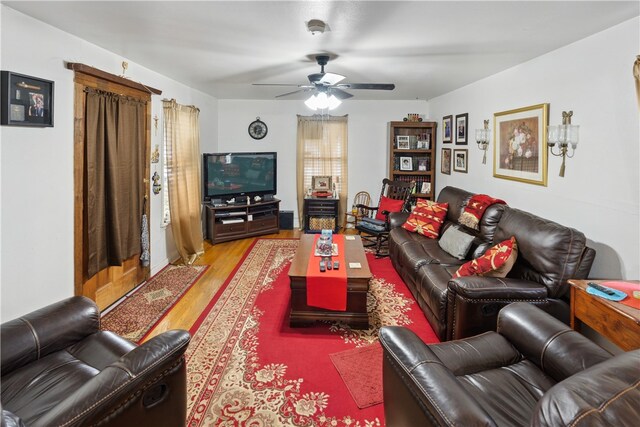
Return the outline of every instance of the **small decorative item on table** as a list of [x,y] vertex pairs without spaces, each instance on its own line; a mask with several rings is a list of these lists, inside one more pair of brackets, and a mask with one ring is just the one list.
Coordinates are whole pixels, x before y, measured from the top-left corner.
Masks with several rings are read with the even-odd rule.
[[314,254],[317,256],[332,256],[333,249],[332,238],[332,230],[323,229],[318,237],[316,244],[316,249]]

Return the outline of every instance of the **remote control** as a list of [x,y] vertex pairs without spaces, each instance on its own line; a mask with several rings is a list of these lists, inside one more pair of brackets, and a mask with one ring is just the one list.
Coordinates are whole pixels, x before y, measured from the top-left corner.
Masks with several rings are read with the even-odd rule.
[[598,284],[589,281],[588,286],[589,286],[593,288],[610,296],[616,295],[615,291],[610,288],[604,287]]
[[337,270],[339,269],[339,261],[334,261],[333,266],[334,269]]
[[320,261],[320,272],[325,272],[326,270],[325,266],[325,262],[324,261]]

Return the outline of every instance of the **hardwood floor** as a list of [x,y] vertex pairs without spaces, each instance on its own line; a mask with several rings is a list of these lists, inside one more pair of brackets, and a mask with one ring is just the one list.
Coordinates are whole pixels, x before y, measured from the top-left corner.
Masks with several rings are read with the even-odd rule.
[[[240,240],[211,245],[208,241],[205,241],[205,253],[194,263],[200,265],[210,265],[209,269],[205,273],[171,310],[167,316],[154,328],[147,338],[148,339],[170,329],[182,329],[189,330],[215,294],[226,280],[246,251],[256,238],[247,238]],[[257,238],[299,238],[301,230],[281,230],[278,234],[264,235]]]

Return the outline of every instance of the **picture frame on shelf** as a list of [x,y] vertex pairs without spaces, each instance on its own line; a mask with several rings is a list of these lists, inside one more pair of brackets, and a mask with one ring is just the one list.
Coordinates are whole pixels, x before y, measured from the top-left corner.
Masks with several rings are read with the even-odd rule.
[[7,71],[1,71],[0,76],[1,91],[0,108],[0,124],[11,126],[40,127],[53,127],[54,99],[54,82],[40,78]]
[[468,113],[460,114],[455,116],[455,132],[456,136],[455,145],[467,145],[468,141]]
[[312,176],[312,191],[332,191],[332,180],[331,176]]
[[420,171],[427,171],[427,165],[428,167],[427,159],[418,159],[417,162],[417,170]]
[[443,128],[442,141],[444,143],[451,143],[452,141],[452,123],[453,117],[452,115],[448,115],[443,117],[443,125],[442,130]]
[[399,135],[397,136],[396,137],[396,145],[397,149],[405,150],[409,150],[410,148],[410,137],[407,135]]
[[544,103],[496,113],[494,115],[494,177],[545,186],[547,185],[547,141],[546,128],[548,124],[548,114],[549,104]]
[[453,149],[453,170],[457,172],[468,173],[468,149]]
[[425,194],[430,194],[431,192],[431,183],[429,182],[423,182],[421,186],[421,190],[420,193]]
[[441,173],[444,174],[450,175],[451,173],[451,149],[449,148],[442,148],[441,151]]
[[400,156],[400,170],[403,171],[412,171],[413,169],[413,161],[412,157],[406,157],[402,156],[401,158]]

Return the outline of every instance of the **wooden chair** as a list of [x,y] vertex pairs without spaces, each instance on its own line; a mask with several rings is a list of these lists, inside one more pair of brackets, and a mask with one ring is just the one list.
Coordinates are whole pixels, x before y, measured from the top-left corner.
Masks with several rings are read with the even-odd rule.
[[376,214],[380,209],[381,202],[383,196],[390,199],[403,201],[400,211],[407,211],[409,206],[409,200],[415,186],[415,182],[397,181],[393,181],[386,178],[383,181],[378,206],[357,205],[357,209],[365,209],[369,215],[361,217],[355,227],[365,242],[363,246],[375,246],[376,250],[376,257],[388,256],[388,248],[386,244],[388,240],[389,230],[389,221],[388,217],[389,211],[383,209],[381,212],[384,216],[385,220],[375,219]]
[[359,205],[364,206],[368,206],[371,202],[371,197],[369,193],[365,191],[361,191],[356,194],[354,198],[352,211],[345,212],[345,214],[342,229],[343,233],[346,229],[348,224],[353,224],[353,228],[358,225],[358,220],[363,217],[368,215],[368,212],[366,208],[358,207]]

